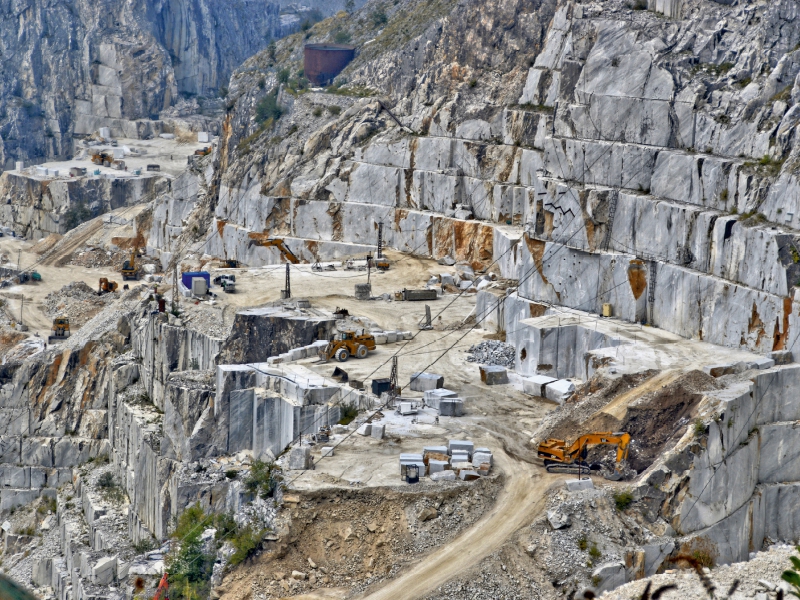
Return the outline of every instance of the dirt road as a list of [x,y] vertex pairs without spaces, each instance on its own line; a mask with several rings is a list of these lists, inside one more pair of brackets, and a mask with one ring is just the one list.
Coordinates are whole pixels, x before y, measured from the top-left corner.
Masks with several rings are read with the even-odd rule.
[[357,597],[372,600],[394,600],[422,598],[461,573],[470,569],[501,546],[517,531],[529,523],[543,510],[547,491],[552,484],[561,481],[563,477],[548,474],[531,465],[513,460],[504,453],[498,452],[495,456],[498,465],[502,467],[507,476],[506,483],[491,512],[453,541],[431,554],[380,589]]

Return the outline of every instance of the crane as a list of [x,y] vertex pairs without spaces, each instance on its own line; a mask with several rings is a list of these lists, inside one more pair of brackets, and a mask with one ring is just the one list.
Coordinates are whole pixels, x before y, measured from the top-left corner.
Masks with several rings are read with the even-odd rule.
[[591,468],[584,461],[587,455],[589,445],[616,445],[617,449],[616,460],[617,465],[627,459],[631,439],[630,434],[623,432],[593,432],[581,436],[568,446],[565,440],[555,439],[548,439],[540,443],[538,447],[538,457],[544,459],[544,464],[548,472],[571,473],[579,473],[581,469]]
[[251,239],[250,244],[251,247],[255,245],[265,247],[276,247],[287,260],[293,264],[297,264],[301,261],[296,256],[285,244],[284,240],[280,238],[268,238],[270,239],[263,240]]

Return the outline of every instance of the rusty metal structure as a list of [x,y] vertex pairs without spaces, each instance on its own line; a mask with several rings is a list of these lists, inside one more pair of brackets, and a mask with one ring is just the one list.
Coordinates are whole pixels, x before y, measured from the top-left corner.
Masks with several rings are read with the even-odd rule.
[[355,58],[355,47],[347,45],[326,43],[319,44],[307,44],[304,48],[304,74],[314,85],[327,85]]

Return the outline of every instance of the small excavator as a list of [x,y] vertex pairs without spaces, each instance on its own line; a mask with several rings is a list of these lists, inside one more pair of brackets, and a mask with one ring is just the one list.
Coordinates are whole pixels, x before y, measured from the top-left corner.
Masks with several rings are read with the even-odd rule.
[[99,279],[99,284],[98,295],[102,295],[107,293],[111,293],[117,291],[118,287],[118,283],[114,281],[110,281],[108,278],[104,277]]
[[375,337],[362,331],[358,334],[348,331],[342,332],[335,336],[319,354],[320,361],[326,362],[334,357],[340,362],[345,362],[351,356],[355,356],[358,358],[366,358],[369,351],[374,351],[376,347]]
[[283,239],[279,238],[269,238],[271,239],[263,240],[251,239],[250,246],[276,247],[289,262],[293,264],[297,264],[301,261],[296,256],[285,244]]
[[154,595],[153,600],[168,600],[168,587],[169,589],[168,580],[168,573],[164,572]]
[[629,434],[624,432],[593,432],[581,436],[568,446],[565,440],[555,439],[548,439],[540,443],[538,447],[538,457],[544,459],[544,465],[548,472],[576,474],[590,470],[600,470],[599,465],[590,465],[585,462],[588,452],[588,445],[617,445],[616,463],[618,468],[606,479],[617,480],[622,478],[619,472],[620,462],[627,460],[631,438]]
[[124,262],[121,271],[123,281],[128,280],[139,280],[139,270],[136,264],[136,254],[137,250],[135,248],[131,250],[130,259]]
[[52,332],[48,339],[48,343],[51,343],[64,340],[70,336],[70,328],[69,319],[65,317],[57,317],[53,319]]
[[91,155],[91,162],[94,164],[109,167],[115,159],[111,154],[104,152],[98,152]]

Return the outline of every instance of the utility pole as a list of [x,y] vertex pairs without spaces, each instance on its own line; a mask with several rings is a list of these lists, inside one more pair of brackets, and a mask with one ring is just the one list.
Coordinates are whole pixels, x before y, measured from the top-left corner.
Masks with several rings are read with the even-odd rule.
[[18,249],[18,271],[21,272],[21,249],[22,248]]
[[20,316],[20,321],[19,321],[22,326],[23,323],[23,316],[24,296],[24,292],[21,296]]
[[286,265],[285,284],[285,288],[282,293],[283,299],[287,299],[291,298],[290,277],[290,263],[287,262]]
[[174,315],[178,312],[178,293],[179,295],[177,272],[178,274],[177,256],[173,266],[173,284],[172,307],[172,311]]
[[397,398],[399,389],[398,382],[398,369],[397,356],[392,356],[392,366],[390,378],[389,395],[389,401],[390,407],[394,407],[396,398]]
[[378,223],[378,233],[377,254],[377,259],[383,258],[383,223],[382,221]]

